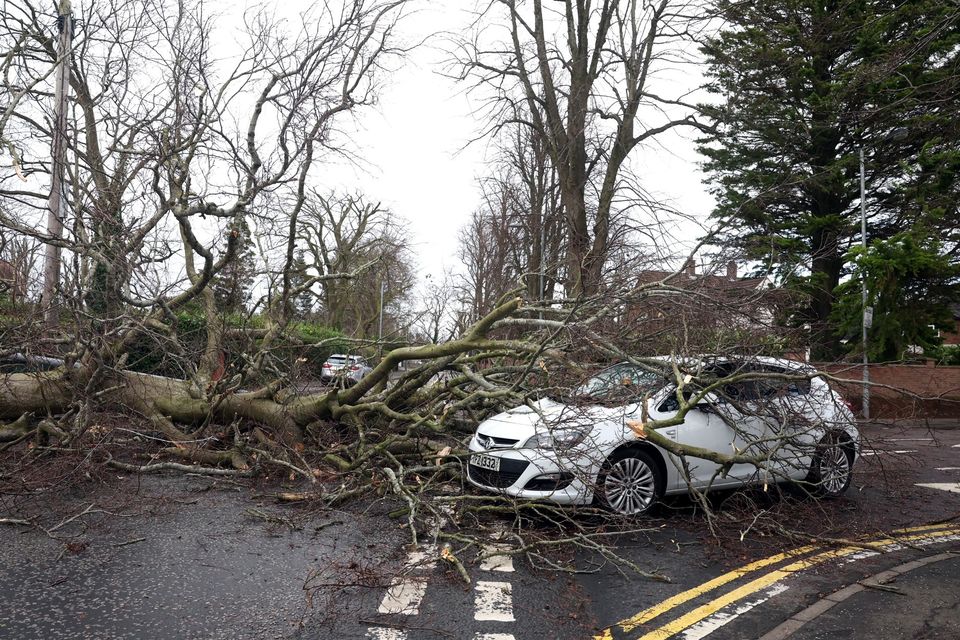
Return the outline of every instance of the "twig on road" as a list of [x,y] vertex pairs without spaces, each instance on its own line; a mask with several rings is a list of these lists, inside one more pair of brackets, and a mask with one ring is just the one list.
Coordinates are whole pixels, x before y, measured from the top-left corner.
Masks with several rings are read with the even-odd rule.
[[31,521],[23,519],[11,518],[0,518],[0,524],[12,525],[17,526],[35,526],[35,524]]
[[146,537],[140,537],[142,538],[137,538],[126,541],[119,543],[114,544],[113,547],[117,548],[126,546],[134,544],[141,542],[146,541]]

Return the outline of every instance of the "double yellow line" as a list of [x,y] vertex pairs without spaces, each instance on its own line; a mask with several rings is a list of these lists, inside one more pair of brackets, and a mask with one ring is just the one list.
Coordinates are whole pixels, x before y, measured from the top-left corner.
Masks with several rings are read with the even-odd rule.
[[[669,622],[640,636],[638,640],[665,640],[697,623],[727,606],[745,598],[797,572],[830,560],[851,555],[866,550],[859,546],[846,546],[802,558],[765,574],[712,600]],[[712,579],[686,591],[679,593],[604,630],[595,640],[612,640],[615,628],[628,634],[639,627],[689,601],[700,597],[722,586],[763,568],[806,555],[824,548],[817,545],[809,545],[786,552],[774,555],[756,561]],[[960,530],[950,523],[907,528],[894,531],[891,536],[880,536],[864,541],[866,546],[881,548],[898,543],[960,535]]]

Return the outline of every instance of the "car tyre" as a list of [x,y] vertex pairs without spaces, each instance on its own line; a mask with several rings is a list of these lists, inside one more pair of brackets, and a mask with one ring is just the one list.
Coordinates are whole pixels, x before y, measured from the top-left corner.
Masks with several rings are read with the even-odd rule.
[[603,507],[620,515],[634,516],[645,513],[660,500],[664,492],[664,481],[658,465],[652,455],[645,451],[637,449],[622,449],[611,455],[604,464],[598,477],[597,493],[599,502]]
[[819,443],[813,457],[806,481],[812,488],[814,495],[823,498],[837,498],[843,495],[850,486],[852,477],[852,462],[848,444],[841,441],[838,437],[829,435]]

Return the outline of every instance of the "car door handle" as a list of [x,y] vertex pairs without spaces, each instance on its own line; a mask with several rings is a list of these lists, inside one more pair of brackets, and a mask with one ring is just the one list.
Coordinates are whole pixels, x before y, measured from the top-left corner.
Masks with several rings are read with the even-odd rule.
[[663,433],[666,437],[672,438],[676,438],[677,433],[677,429],[667,429],[663,431]]

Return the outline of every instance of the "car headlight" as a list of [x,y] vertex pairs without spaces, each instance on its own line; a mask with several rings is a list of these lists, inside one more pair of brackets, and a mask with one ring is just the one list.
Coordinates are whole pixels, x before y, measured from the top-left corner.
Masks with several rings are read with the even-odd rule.
[[581,429],[564,428],[534,435],[525,442],[524,448],[541,449],[551,450],[554,449],[565,449],[573,447],[581,443],[586,438],[587,430]]

